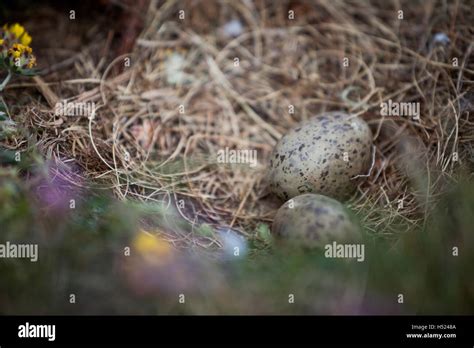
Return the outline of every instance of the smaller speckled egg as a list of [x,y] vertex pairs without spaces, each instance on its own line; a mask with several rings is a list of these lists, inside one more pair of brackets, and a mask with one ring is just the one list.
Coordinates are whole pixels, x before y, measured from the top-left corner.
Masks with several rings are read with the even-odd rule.
[[293,198],[288,201],[277,211],[272,227],[272,233],[276,239],[294,245],[299,245],[311,248],[323,246],[334,241],[345,242],[356,240],[359,235],[359,230],[356,223],[352,220],[346,208],[339,202],[331,198],[317,194],[304,194]]
[[352,116],[343,112],[328,112],[316,116],[294,128],[282,137],[276,145],[270,160],[270,166],[268,175],[270,191],[274,193],[283,200],[287,200],[298,195],[306,193],[316,193],[342,200],[351,196],[358,184],[357,176],[366,174],[370,168],[371,158],[372,134],[366,122],[360,118]]

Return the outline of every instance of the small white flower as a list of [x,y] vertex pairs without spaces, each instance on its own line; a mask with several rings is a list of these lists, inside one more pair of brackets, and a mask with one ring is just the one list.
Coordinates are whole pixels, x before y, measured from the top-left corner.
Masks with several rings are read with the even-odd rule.
[[172,53],[167,59],[165,65],[165,71],[167,83],[173,85],[180,85],[191,82],[191,78],[188,74],[184,72],[186,62],[184,58],[181,54],[177,53]]
[[448,36],[444,33],[440,32],[441,33],[436,33],[433,37],[433,43],[436,44],[448,45],[450,42],[450,40]]
[[220,238],[221,244],[222,242],[225,258],[230,259],[238,259],[243,257],[247,254],[248,248],[246,239],[235,231],[230,228],[220,227],[217,231]]
[[236,37],[242,34],[243,30],[243,26],[240,20],[238,19],[233,19],[225,24],[222,28],[222,31],[225,36],[230,37]]

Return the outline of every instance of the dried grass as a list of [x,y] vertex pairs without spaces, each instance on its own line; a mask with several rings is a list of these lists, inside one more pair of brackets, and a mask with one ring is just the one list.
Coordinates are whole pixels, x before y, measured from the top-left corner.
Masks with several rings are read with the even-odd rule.
[[[456,169],[464,165],[472,174],[474,125],[469,117],[474,105],[472,82],[474,75],[472,11],[467,2],[368,2],[331,0],[327,1],[241,1],[184,1],[151,2],[145,18],[146,26],[130,56],[132,66],[124,67],[125,55],[108,61],[109,43],[106,36],[99,37],[90,46],[103,48],[102,52],[88,48],[56,69],[64,73],[60,81],[50,67],[44,79],[59,99],[66,98],[72,102],[95,102],[97,107],[94,119],[55,116],[51,105],[32,100],[22,119],[35,131],[37,146],[59,163],[74,158],[85,176],[112,190],[118,198],[152,202],[185,200],[185,207],[178,212],[191,223],[230,226],[248,236],[253,236],[255,227],[262,222],[270,223],[279,203],[265,191],[265,173],[270,153],[278,138],[297,123],[325,110],[341,109],[359,115],[369,123],[374,134],[375,160],[369,176],[349,203],[360,216],[369,231],[390,236],[395,225],[405,225],[407,231],[424,222],[432,204],[442,191],[444,181],[455,180]],[[259,165],[253,169],[245,165],[224,165],[216,163],[216,152],[224,147],[258,150]],[[380,117],[380,103],[388,100],[421,103],[421,122],[405,117]],[[166,67],[173,53],[184,58],[184,80],[177,84],[167,82]],[[244,32],[236,38],[226,38],[221,29],[227,21],[237,18],[243,22]],[[173,236],[185,244],[212,245],[212,237]],[[435,32],[444,32],[452,39],[448,45],[434,45],[432,39]],[[185,9],[185,21],[178,20],[178,12]],[[295,10],[295,20],[288,20],[288,10]],[[404,20],[397,19],[398,9],[404,10]],[[349,67],[343,67],[343,57],[349,57]],[[453,57],[458,57],[459,67],[452,66]],[[239,57],[240,67],[234,67],[234,57]],[[453,152],[458,152],[459,162],[453,162]],[[294,105],[294,114],[289,113],[289,105]],[[65,64],[74,69],[64,70]]]

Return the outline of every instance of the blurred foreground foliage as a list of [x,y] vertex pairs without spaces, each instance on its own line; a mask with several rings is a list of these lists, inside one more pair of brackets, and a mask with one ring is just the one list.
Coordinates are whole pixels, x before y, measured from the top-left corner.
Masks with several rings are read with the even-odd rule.
[[[53,201],[44,199],[49,193],[41,189],[49,172],[33,150],[23,155],[20,163],[12,162],[10,156],[2,154],[0,172],[0,243],[37,243],[39,247],[39,260],[31,263],[28,259],[0,259],[0,313],[5,314],[472,314],[474,310],[474,279],[472,269],[474,262],[474,184],[466,179],[454,185],[428,217],[424,228],[409,234],[401,230],[398,238],[387,239],[367,233],[365,237],[365,262],[325,258],[322,250],[311,251],[266,247],[272,242],[267,226],[263,224],[255,231],[255,239],[250,240],[251,254],[237,259],[212,260],[196,252],[180,251],[151,237],[135,242],[140,230],[139,223],[143,218],[154,219],[161,229],[183,229],[186,223],[160,205],[120,202],[95,190],[71,190],[63,183],[54,189],[64,193],[66,199],[55,191],[59,206]],[[70,209],[68,199],[73,196],[78,198],[74,209]],[[213,233],[206,224],[197,233]],[[143,255],[136,245],[154,255]],[[179,303],[181,293],[185,295],[185,304]],[[70,303],[72,293],[76,303]],[[130,248],[130,255],[126,255],[126,248]],[[398,302],[402,293],[403,303]]]

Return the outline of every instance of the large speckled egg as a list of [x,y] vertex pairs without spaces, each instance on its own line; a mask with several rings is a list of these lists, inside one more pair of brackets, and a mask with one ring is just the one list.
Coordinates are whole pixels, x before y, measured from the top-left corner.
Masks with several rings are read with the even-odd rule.
[[317,194],[304,194],[295,197],[286,202],[276,213],[272,227],[272,233],[277,240],[283,241],[293,245],[299,245],[311,248],[323,246],[334,241],[341,242],[346,242],[356,240],[359,236],[359,232],[357,224],[353,221],[347,209],[339,202],[329,197]]
[[341,112],[328,112],[314,117],[291,130],[280,139],[274,150],[270,161],[269,180],[269,189],[284,201],[304,193],[318,193],[341,200],[350,197],[358,183],[357,176],[367,174],[371,161],[371,153],[372,135],[367,123],[360,118]]

